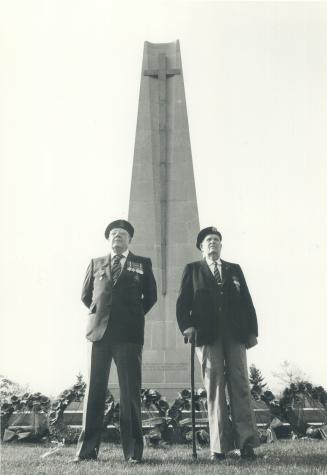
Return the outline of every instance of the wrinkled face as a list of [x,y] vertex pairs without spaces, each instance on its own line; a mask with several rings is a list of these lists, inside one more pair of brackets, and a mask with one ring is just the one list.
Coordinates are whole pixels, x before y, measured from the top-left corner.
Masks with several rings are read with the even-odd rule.
[[129,234],[125,229],[121,228],[115,228],[110,231],[108,239],[110,249],[114,251],[116,253],[121,253],[127,250],[130,242],[131,238]]
[[217,260],[220,256],[222,245],[221,241],[218,235],[214,234],[208,234],[204,239],[200,245],[200,248],[202,252],[204,257],[208,257],[213,260]]

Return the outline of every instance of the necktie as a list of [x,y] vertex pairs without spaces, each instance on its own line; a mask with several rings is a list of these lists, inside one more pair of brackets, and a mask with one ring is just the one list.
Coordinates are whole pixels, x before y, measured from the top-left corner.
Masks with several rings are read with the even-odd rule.
[[121,265],[120,261],[123,257],[123,255],[115,255],[112,260],[112,266],[111,271],[113,283],[115,284],[121,272]]
[[218,285],[221,285],[222,283],[222,282],[220,274],[218,267],[217,261],[214,261],[214,276]]

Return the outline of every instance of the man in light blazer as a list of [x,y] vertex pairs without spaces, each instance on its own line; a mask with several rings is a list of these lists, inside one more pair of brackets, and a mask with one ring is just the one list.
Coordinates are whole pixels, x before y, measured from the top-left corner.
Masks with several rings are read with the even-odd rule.
[[111,361],[116,362],[120,391],[120,421],[121,439],[125,461],[136,463],[142,461],[143,447],[141,412],[141,371],[142,351],[144,340],[144,316],[157,301],[157,291],[150,258],[133,255],[128,248],[134,233],[134,227],[126,220],[116,220],[109,224],[105,231],[105,236],[109,243],[109,255],[91,260],[87,270],[82,292],[82,300],[89,310],[86,338],[91,342],[89,377],[84,403],[83,426],[78,442],[76,455],[74,462],[97,459],[103,427],[104,412]]
[[[247,369],[246,350],[257,343],[258,328],[256,314],[244,276],[240,266],[220,259],[222,240],[221,233],[214,227],[206,227],[198,235],[196,245],[203,255],[201,260],[187,264],[183,275],[176,310],[179,327],[185,338],[190,342],[195,341],[197,355],[201,366],[203,381],[207,394],[211,457],[212,461],[224,460],[227,452],[234,449],[240,449],[242,459],[255,459],[254,447],[260,445],[252,408]],[[231,421],[225,392],[226,382],[230,401]]]

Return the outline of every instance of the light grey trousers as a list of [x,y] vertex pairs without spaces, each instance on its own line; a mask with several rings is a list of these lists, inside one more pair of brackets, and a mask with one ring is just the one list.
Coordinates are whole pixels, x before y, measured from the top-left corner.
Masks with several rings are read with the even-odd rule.
[[98,453],[103,429],[104,410],[109,376],[112,358],[116,364],[120,389],[120,425],[121,439],[125,460],[134,457],[141,460],[143,452],[143,442],[141,412],[141,378],[142,348],[141,344],[119,342],[111,342],[106,331],[104,336],[101,340],[91,344],[89,376],[84,402],[83,419],[83,426],[78,442],[76,455],[83,459],[95,459]]
[[[245,345],[239,343],[230,338],[219,338],[211,345],[206,345],[196,348],[197,356],[201,366],[203,381],[207,394],[208,414],[211,452],[224,453],[234,449],[241,449],[245,446],[257,447],[260,443],[251,402],[251,396],[249,386],[246,353]],[[226,392],[226,384],[228,391],[231,413],[230,421]]]

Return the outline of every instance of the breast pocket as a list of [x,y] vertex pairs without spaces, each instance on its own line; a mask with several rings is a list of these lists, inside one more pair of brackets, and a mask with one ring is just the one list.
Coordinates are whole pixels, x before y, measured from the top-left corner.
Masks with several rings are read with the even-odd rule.
[[138,286],[142,285],[142,278],[143,276],[138,273],[134,272],[129,272],[128,279],[128,284],[132,286]]

